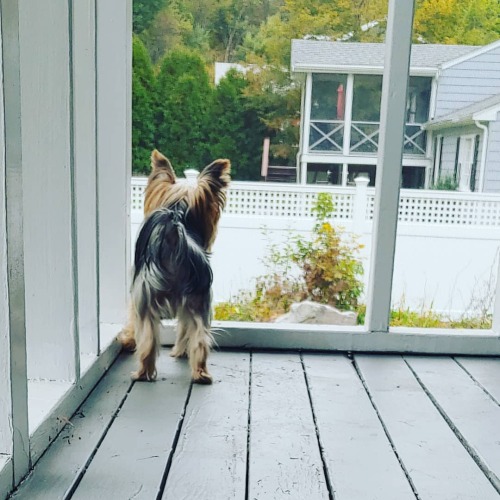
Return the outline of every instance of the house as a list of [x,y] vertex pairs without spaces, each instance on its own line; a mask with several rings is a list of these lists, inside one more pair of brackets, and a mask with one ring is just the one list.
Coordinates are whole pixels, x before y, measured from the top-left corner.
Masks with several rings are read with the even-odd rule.
[[[427,188],[448,183],[449,187],[465,191],[500,192],[500,40],[486,46],[473,46],[422,44],[413,45],[410,60],[410,74],[404,142],[402,188]],[[327,183],[346,186],[351,184],[358,173],[368,175],[371,186],[375,184],[378,141],[380,125],[380,105],[384,59],[384,43],[353,43],[305,40],[292,40],[291,69],[294,75],[303,80],[301,119],[301,135],[298,159],[300,183]]]

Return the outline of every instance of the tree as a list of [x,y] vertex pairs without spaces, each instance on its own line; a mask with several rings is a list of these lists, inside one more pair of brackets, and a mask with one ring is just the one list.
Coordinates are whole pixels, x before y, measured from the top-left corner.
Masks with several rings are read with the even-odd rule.
[[132,168],[134,173],[149,173],[149,158],[154,145],[155,118],[154,113],[156,92],[155,85],[155,78],[148,52],[144,45],[137,36],[133,36],[133,61],[132,84]]
[[166,0],[133,0],[133,31],[137,34],[147,29],[159,11],[164,7]]
[[415,39],[430,43],[459,44],[481,45],[489,43],[499,38],[500,34],[500,3],[496,0],[419,0],[415,14],[414,33]]
[[192,52],[184,50],[176,50],[169,53],[162,62],[158,79],[158,99],[157,128],[156,142],[161,150],[170,158],[176,171],[180,174],[186,167],[199,168],[203,167],[208,157],[207,126],[208,112],[212,97],[212,90],[202,58]]
[[233,70],[228,73],[219,83],[215,90],[210,113],[208,134],[209,152],[212,159],[221,158],[230,158],[232,165],[232,178],[236,180],[259,180],[263,138],[265,137],[265,127],[259,119],[255,110],[250,107],[247,99],[244,94],[248,84],[244,76]]

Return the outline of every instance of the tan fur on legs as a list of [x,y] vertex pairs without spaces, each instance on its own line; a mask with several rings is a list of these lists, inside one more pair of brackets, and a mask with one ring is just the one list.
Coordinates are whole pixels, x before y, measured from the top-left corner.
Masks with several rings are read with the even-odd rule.
[[201,319],[199,316],[195,316],[190,319],[187,328],[189,340],[188,343],[188,353],[190,362],[192,378],[193,382],[201,384],[212,384],[212,377],[208,371],[207,364],[207,360],[210,349],[211,339],[210,332],[205,328]]
[[187,347],[188,341],[187,330],[187,326],[184,321],[182,317],[180,317],[177,326],[176,340],[170,354],[171,357],[178,358],[187,357]]
[[135,325],[136,321],[135,316],[135,311],[131,302],[128,309],[128,319],[127,323],[117,336],[117,340],[121,343],[124,350],[132,352],[136,350],[135,329]]
[[159,332],[158,321],[148,315],[143,321],[137,320],[137,329],[136,333],[137,347],[137,354],[139,361],[139,369],[131,374],[134,380],[142,380],[153,381],[157,376],[157,371],[155,366],[157,357],[159,352]]

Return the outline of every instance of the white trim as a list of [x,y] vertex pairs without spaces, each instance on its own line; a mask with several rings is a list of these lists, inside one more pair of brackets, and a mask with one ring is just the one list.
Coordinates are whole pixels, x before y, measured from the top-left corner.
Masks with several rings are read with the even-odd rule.
[[455,59],[442,64],[440,69],[444,70],[471,59],[480,55],[488,52],[496,48],[500,47],[500,40],[487,45],[481,47],[467,54],[461,56]]
[[[325,153],[318,154],[314,153],[302,154],[302,162],[309,163],[341,164],[346,163],[356,165],[376,165],[377,161],[377,157],[372,155],[360,156],[347,156],[333,153],[329,154]],[[432,158],[428,158],[421,156],[416,157],[407,155],[404,155],[402,163],[403,166],[411,166],[426,167],[432,164]]]
[[481,152],[480,169],[478,185],[478,191],[483,193],[484,187],[484,182],[486,166],[486,162],[488,143],[489,129],[488,125],[482,124],[477,120],[475,123],[477,127],[483,130],[482,147]]
[[347,81],[345,93],[345,101],[344,124],[343,153],[344,156],[349,156],[351,132],[352,116],[353,98],[354,76],[353,74],[347,74]]
[[[460,136],[460,140],[457,159],[458,163],[458,185],[457,190],[461,192],[470,192],[470,179],[472,171],[472,167],[474,152],[475,134],[464,134]],[[463,156],[469,154],[470,154],[470,162],[463,164]],[[466,141],[470,141],[471,147],[468,151],[465,148]],[[463,184],[463,180],[464,174],[468,174],[465,184]]]
[[476,112],[472,114],[472,119],[475,121],[497,121],[497,115],[500,111],[500,103],[489,107],[483,110]]
[[434,118],[435,114],[437,100],[438,84],[438,80],[439,74],[437,74],[433,79],[432,77],[431,86],[431,91],[429,105],[429,115],[428,120],[432,120]]
[[[292,73],[304,73],[308,72],[317,73],[337,73],[370,74],[377,74],[382,75],[384,70],[384,66],[342,65],[337,65],[300,63],[298,64],[292,65],[291,69]],[[438,68],[426,67],[420,68],[411,68],[410,72],[410,76],[427,76],[432,77],[436,75],[438,71]]]
[[434,176],[432,180],[433,184],[435,184],[438,180],[440,176],[441,164],[440,159],[443,145],[442,141],[443,139],[443,135],[437,135],[436,138],[436,143],[437,145],[433,164],[434,166]]
[[[236,322],[214,322],[213,326],[217,330],[216,339],[217,346],[221,348],[244,349],[314,350],[352,352],[372,352],[458,355],[463,354],[486,355],[500,355],[500,337],[491,331],[427,329],[417,328],[390,328],[390,334],[378,332],[367,332],[363,326],[346,327],[327,325],[288,324]],[[160,340],[162,345],[173,345],[175,338],[175,329],[171,323],[160,328]]]

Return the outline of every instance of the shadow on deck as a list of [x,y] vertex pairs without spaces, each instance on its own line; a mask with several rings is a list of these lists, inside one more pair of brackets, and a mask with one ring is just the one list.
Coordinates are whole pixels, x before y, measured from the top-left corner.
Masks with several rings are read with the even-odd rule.
[[500,358],[466,358],[377,355],[357,355],[352,359],[340,354],[217,352],[210,356],[213,386],[191,386],[187,362],[172,360],[164,349],[159,360],[159,377],[156,383],[131,383],[129,375],[134,365],[132,356],[122,354],[12,497],[16,499],[169,499],[173,500],[276,499],[402,500],[407,499],[498,499],[500,488]]

